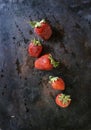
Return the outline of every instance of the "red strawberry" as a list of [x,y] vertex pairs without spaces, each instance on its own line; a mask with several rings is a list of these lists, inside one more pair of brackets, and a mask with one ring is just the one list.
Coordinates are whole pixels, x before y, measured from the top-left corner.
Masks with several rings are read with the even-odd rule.
[[61,107],[65,108],[69,106],[71,102],[71,100],[70,95],[60,94],[58,94],[55,100],[56,104]]
[[59,90],[64,90],[65,88],[65,84],[62,78],[57,77],[49,76],[49,80],[51,80],[49,82],[54,89]]
[[50,26],[45,20],[42,20],[39,22],[36,21],[30,22],[30,25],[34,28],[34,32],[42,38],[42,39],[47,40],[51,37],[52,33],[52,30]]
[[39,56],[41,53],[43,48],[40,42],[40,41],[34,39],[29,45],[28,50],[28,51],[30,55],[31,56],[35,57],[39,57]]
[[59,62],[56,62],[53,58],[51,54],[46,54],[40,57],[40,58],[35,61],[35,68],[42,70],[52,70],[54,66],[56,68],[59,64]]

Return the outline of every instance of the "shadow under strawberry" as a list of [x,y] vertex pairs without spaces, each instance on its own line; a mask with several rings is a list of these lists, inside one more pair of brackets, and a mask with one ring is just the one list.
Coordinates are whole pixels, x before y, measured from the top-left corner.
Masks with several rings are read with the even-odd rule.
[[42,55],[49,53],[53,54],[54,52],[53,46],[52,48],[49,44],[43,44],[43,50],[41,54]]
[[56,43],[58,41],[62,41],[64,36],[64,29],[62,28],[52,27],[53,34],[52,35],[50,39],[49,38],[50,42],[55,42]]

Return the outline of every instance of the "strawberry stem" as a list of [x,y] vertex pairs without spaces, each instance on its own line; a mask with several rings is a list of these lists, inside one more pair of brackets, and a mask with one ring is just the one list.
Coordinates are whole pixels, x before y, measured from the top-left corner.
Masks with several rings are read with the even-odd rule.
[[44,19],[39,22],[37,21],[31,21],[29,22],[31,26],[31,27],[35,28],[33,27],[40,27],[42,22],[43,23],[46,21]]
[[51,54],[49,54],[49,58],[51,62],[51,63],[55,69],[59,64],[59,62],[56,62],[53,58]]
[[32,28],[34,28],[37,22],[38,21],[30,21],[29,24],[30,24]]
[[34,45],[39,46],[41,46],[41,44],[39,40],[36,40],[35,37],[32,41]]
[[49,83],[51,83],[52,81],[52,83],[56,81],[57,79],[58,81],[58,77],[49,76]]
[[62,95],[58,95],[60,96],[58,97],[60,101],[62,101],[63,104],[67,104],[70,100],[71,101],[70,95],[60,94]]
[[43,19],[39,22],[41,23],[45,23],[46,22],[45,19]]

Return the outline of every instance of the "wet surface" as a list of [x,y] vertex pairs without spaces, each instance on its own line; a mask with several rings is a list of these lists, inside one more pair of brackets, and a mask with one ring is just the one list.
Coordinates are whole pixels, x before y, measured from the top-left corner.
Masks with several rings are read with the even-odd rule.
[[[84,0],[72,2],[69,0],[48,0],[50,1],[42,0],[7,0],[0,0],[0,130],[33,130],[37,129],[40,130],[91,130],[91,67],[91,0]],[[27,52],[28,45],[30,40],[37,36],[33,33],[33,29],[29,26],[28,21],[31,20],[40,20],[44,18],[49,21],[51,25],[53,30],[53,34],[49,41],[41,41],[44,47],[43,54],[50,52],[56,60],[60,61],[60,65],[58,68],[48,72],[36,70],[34,67],[34,63],[35,59],[30,57]],[[71,95],[72,99],[72,103],[68,108],[64,109],[58,107],[55,103],[55,96],[61,91],[56,91],[51,88],[48,82],[48,77],[51,75],[56,76],[60,76],[64,79],[66,86],[66,90],[63,92]]]

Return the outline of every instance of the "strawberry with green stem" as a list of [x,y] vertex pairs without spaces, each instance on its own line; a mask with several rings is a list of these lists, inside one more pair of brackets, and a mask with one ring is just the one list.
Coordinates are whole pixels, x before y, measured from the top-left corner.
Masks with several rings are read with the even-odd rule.
[[46,54],[42,56],[35,61],[35,68],[41,70],[52,70],[52,69],[57,67],[59,64],[59,62],[56,62],[53,58],[51,54]]
[[35,39],[33,40],[32,40],[28,47],[28,51],[30,56],[35,57],[39,57],[43,49],[43,47],[40,42],[40,41]]
[[53,89],[60,90],[64,90],[65,88],[65,84],[62,78],[57,77],[49,76],[49,82],[51,85]]
[[65,108],[69,106],[71,102],[71,100],[70,95],[66,95],[61,93],[62,94],[58,94],[56,97],[55,101],[58,106]]
[[36,21],[30,21],[30,25],[34,28],[34,32],[43,39],[46,40],[47,40],[51,37],[52,33],[52,30],[50,25],[43,19],[44,20],[38,21],[40,22]]

